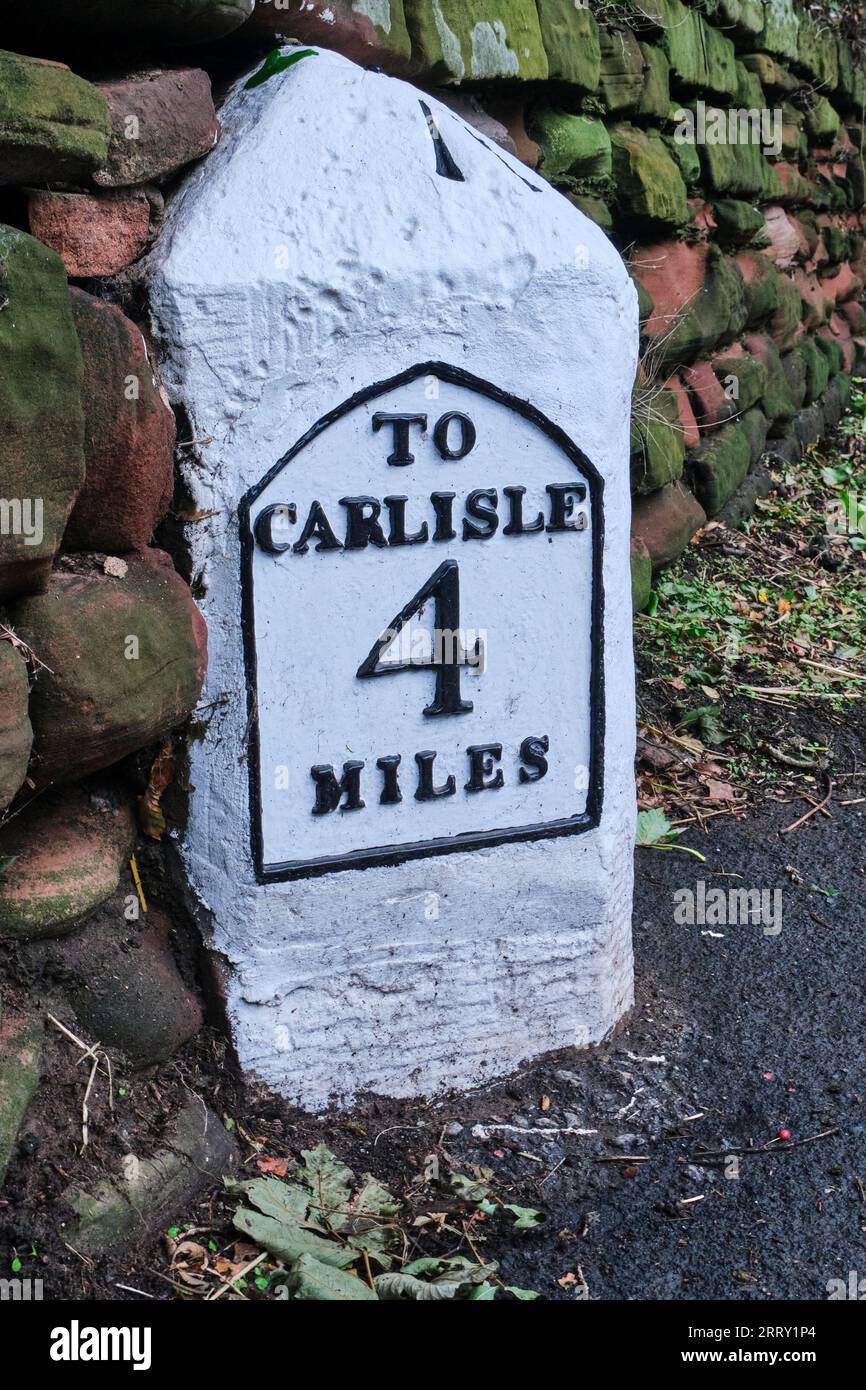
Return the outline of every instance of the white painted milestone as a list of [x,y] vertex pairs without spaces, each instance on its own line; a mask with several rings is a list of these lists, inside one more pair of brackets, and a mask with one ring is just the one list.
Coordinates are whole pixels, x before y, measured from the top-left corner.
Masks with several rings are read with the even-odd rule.
[[631,1003],[630,909],[633,832],[633,674],[630,641],[628,415],[637,344],[635,291],[607,238],[549,186],[426,94],[322,51],[251,91],[240,84],[222,110],[223,141],[176,197],[151,267],[151,304],[168,386],[198,443],[184,451],[184,476],[201,519],[188,529],[197,590],[209,630],[210,665],[202,712],[205,734],[192,750],[190,818],[181,849],[203,930],[226,964],[227,1005],[241,1064],[295,1101],[312,1107],[370,1090],[399,1096],[476,1083],[547,1049],[601,1040]]

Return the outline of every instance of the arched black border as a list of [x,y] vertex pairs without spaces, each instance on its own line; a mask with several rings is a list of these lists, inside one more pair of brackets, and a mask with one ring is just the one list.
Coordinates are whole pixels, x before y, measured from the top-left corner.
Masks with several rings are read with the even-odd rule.
[[[399,864],[410,859],[585,832],[599,824],[602,809],[604,740],[604,690],[603,645],[604,598],[602,565],[604,536],[603,477],[573,441],[535,406],[462,369],[440,362],[425,362],[361,390],[317,421],[240,501],[242,621],[248,704],[248,749],[251,850],[258,883],[292,880],[346,870]],[[587,481],[592,507],[592,559],[590,707],[591,711],[589,784],[584,814],[535,825],[485,832],[467,832],[447,838],[381,847],[307,861],[294,861],[268,866],[264,865],[253,590],[254,539],[250,522],[250,508],[261,493],[295,456],[334,422],[374,398],[425,375],[465,387],[498,402],[527,419],[549,437],[575,464]]]

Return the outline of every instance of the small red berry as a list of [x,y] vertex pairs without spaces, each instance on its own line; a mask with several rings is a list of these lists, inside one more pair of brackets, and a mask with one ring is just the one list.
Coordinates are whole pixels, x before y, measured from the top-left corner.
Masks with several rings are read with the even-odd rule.
[[778,1135],[779,1139],[783,1141],[787,1141],[791,1139],[791,1132],[786,1128],[781,1128]]

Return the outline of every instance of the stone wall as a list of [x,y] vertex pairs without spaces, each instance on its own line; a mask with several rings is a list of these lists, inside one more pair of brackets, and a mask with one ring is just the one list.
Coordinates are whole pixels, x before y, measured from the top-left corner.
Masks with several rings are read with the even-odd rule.
[[[158,840],[167,828],[160,801],[182,747],[176,731],[197,704],[206,660],[206,635],[190,589],[180,533],[199,520],[173,488],[176,422],[161,387],[147,337],[146,254],[158,236],[164,207],[189,165],[206,157],[220,137],[215,96],[284,38],[327,47],[435,90],[478,130],[540,172],[613,239],[640,288],[644,353],[635,389],[632,462],[635,606],[646,603],[652,570],[676,557],[708,516],[740,517],[768,483],[761,460],[773,453],[795,464],[802,448],[837,422],[866,349],[863,132],[866,72],[843,29],[793,0],[666,0],[581,6],[572,0],[126,0],[40,0],[0,19],[0,756],[0,938],[62,960],[69,1008],[142,1064],[162,1057],[200,1025],[199,1007],[177,973],[162,924],[145,927],[127,863],[137,836]],[[86,979],[120,982],[136,1009],[110,1009],[111,985],[84,990]],[[181,418],[179,446],[207,464],[207,441],[191,441]],[[109,932],[96,910],[106,902],[127,938]],[[140,949],[135,970],[121,956],[130,939]]]

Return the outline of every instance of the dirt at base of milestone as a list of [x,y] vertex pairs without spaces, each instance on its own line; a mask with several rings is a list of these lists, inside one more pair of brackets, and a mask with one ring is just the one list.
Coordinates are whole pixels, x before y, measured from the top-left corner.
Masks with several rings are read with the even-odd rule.
[[[779,832],[809,807],[794,801],[714,822],[705,834],[685,837],[706,855],[706,865],[677,852],[638,851],[635,908],[637,998],[633,1015],[615,1039],[598,1049],[550,1056],[495,1084],[428,1103],[370,1099],[352,1111],[307,1118],[272,1096],[243,1100],[220,1040],[207,1033],[154,1075],[116,1078],[126,1093],[113,1119],[101,1109],[86,1153],[77,1158],[83,1077],[63,1039],[49,1043],[47,1076],[24,1130],[40,1137],[37,1150],[14,1160],[0,1206],[0,1242],[5,1271],[14,1252],[52,1299],[131,1299],[130,1287],[161,1299],[177,1297],[160,1239],[89,1263],[68,1249],[54,1221],[53,1199],[71,1176],[80,1181],[116,1168],[122,1153],[151,1149],[181,1098],[193,1090],[234,1121],[250,1177],[269,1156],[293,1155],[322,1141],[359,1173],[370,1170],[405,1202],[401,1221],[420,1253],[468,1252],[462,1234],[471,1216],[444,1184],[447,1173],[486,1170],[498,1199],[543,1211],[544,1225],[517,1233],[503,1213],[471,1226],[473,1245],[482,1258],[498,1260],[503,1281],[536,1290],[546,1299],[823,1299],[828,1282],[866,1264],[866,1078],[863,1067],[864,806],[834,807],[832,820],[817,814],[789,836]],[[781,917],[770,924],[677,924],[674,894],[703,883],[781,891]],[[176,1226],[204,1228],[220,1250],[233,1241],[229,1208],[216,1187],[192,1211],[178,1212]]]

